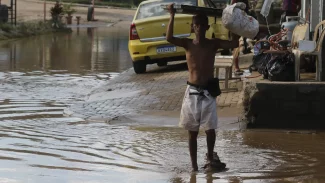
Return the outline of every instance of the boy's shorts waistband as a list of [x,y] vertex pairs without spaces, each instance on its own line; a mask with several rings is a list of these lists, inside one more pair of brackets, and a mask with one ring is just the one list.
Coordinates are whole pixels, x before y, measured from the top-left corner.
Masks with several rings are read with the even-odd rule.
[[207,86],[200,85],[194,84],[188,81],[187,82],[188,85],[196,88],[197,89],[206,90],[207,88]]

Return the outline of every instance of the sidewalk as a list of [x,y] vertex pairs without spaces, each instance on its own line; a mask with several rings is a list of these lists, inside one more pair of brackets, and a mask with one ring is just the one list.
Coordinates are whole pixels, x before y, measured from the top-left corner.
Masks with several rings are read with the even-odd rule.
[[[98,120],[108,122],[125,118],[129,120],[143,115],[154,114],[154,113],[163,117],[169,116],[176,119],[171,123],[175,124],[179,117],[179,113],[182,103],[184,94],[186,87],[186,83],[188,75],[187,66],[185,62],[176,62],[161,68],[155,65],[147,65],[147,74],[135,74],[132,68],[122,73],[118,76],[110,81],[105,85],[96,89],[92,92],[84,103],[72,106],[64,111],[66,115],[81,117],[88,120]],[[223,116],[232,117],[231,122],[236,122],[238,119],[236,114],[229,115],[224,113],[230,113],[223,109],[231,108],[231,111],[236,111],[241,106],[242,98],[242,81],[234,80],[230,82],[230,87],[236,87],[240,90],[237,92],[222,93],[217,99],[218,105],[218,115]],[[224,83],[220,82],[220,87],[224,88]],[[157,116],[154,120],[157,121]]]

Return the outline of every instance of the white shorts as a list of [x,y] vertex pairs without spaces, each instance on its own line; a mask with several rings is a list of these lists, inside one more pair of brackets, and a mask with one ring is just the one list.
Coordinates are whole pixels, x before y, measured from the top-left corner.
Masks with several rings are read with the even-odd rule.
[[181,110],[179,126],[187,130],[192,131],[199,131],[200,126],[205,130],[216,129],[218,121],[217,114],[216,98],[212,97],[207,90],[199,89],[193,86],[188,86],[185,93]]

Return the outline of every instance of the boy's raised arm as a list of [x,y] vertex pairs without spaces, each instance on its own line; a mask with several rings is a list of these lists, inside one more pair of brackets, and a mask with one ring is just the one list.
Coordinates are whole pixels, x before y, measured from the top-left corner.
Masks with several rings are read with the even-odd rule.
[[175,9],[173,7],[174,3],[168,5],[168,10],[170,14],[170,20],[167,29],[166,40],[171,43],[177,46],[183,47],[186,48],[187,46],[187,39],[179,38],[173,36],[174,22],[175,13]]
[[231,41],[219,39],[214,39],[216,47],[217,47],[217,51],[219,49],[227,49],[238,48],[239,46],[239,38],[241,37],[235,34],[232,34],[232,39]]

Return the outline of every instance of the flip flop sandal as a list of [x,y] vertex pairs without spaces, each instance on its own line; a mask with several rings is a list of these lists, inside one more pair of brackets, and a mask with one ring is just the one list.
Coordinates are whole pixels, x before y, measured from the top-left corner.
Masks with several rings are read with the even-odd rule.
[[[213,159],[220,161],[220,159],[217,153],[218,152],[213,152]],[[208,160],[208,156],[206,152],[206,156],[205,159]]]
[[226,164],[221,162],[219,161],[221,160],[214,160],[214,161],[206,163],[203,168],[207,171],[220,171],[225,169],[226,168]]
[[[206,163],[204,167],[203,168],[205,169],[210,166],[211,167],[214,169],[218,170],[221,169],[221,170],[225,168],[226,166],[226,164],[221,162],[219,157],[217,153],[215,151],[213,154],[213,159],[215,159],[211,162]],[[206,160],[208,160],[208,157],[206,152]]]
[[244,71],[240,70],[238,70],[233,73],[236,75],[243,75]]

